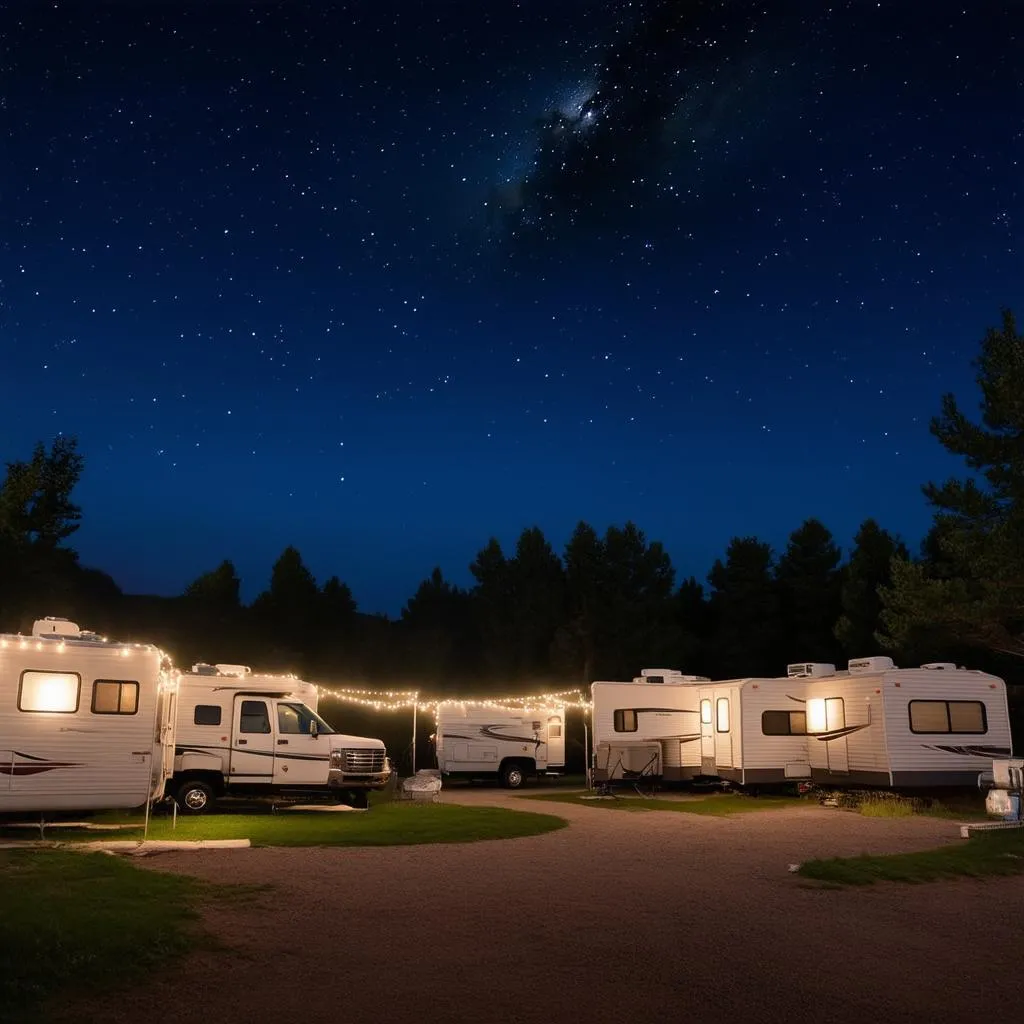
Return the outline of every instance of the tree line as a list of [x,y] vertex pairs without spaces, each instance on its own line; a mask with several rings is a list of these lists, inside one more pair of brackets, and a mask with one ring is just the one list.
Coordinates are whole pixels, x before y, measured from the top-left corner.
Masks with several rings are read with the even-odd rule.
[[600,532],[581,521],[560,553],[536,526],[524,530],[509,552],[492,538],[470,563],[473,585],[460,589],[437,568],[417,588],[396,619],[360,613],[350,589],[337,575],[318,583],[295,546],[288,546],[272,566],[268,587],[249,604],[241,602],[239,573],[227,559],[172,597],[124,594],[108,574],[82,565],[69,542],[83,515],[71,497],[86,465],[74,437],[38,444],[28,459],[8,462],[0,488],[0,629],[26,631],[39,613],[65,615],[103,633],[159,643],[183,666],[197,660],[239,661],[268,670],[291,670],[326,683],[414,688],[435,693],[483,693],[589,684],[594,679],[629,679],[645,666],[673,667],[714,678],[781,674],[792,661],[845,662],[847,658],[889,652],[899,665],[946,659],[995,670],[1010,681],[1020,674],[1024,640],[1024,345],[1011,312],[1004,311],[1001,326],[987,330],[976,365],[982,416],[974,422],[948,394],[930,428],[939,443],[965,461],[966,476],[922,488],[934,511],[934,524],[917,553],[871,518],[861,524],[846,561],[828,527],[813,517],[798,525],[779,554],[757,536],[735,537],[704,579],[678,579],[666,550],[631,521]]

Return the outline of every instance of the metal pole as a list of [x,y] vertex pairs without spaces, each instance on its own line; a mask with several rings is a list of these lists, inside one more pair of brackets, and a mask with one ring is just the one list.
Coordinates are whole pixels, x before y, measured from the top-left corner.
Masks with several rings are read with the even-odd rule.
[[417,724],[418,702],[418,692],[414,695],[413,710],[412,743],[412,774],[415,775],[416,771],[416,742]]
[[586,784],[586,789],[591,790],[591,770],[589,750],[589,731],[587,721],[588,710],[584,707],[583,712],[584,740],[585,768]]

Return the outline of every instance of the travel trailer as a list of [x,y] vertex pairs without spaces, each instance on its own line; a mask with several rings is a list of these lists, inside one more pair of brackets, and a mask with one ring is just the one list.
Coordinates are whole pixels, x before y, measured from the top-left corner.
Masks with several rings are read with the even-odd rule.
[[593,737],[592,769],[594,782],[601,783],[635,779],[692,780],[701,774],[701,736],[698,685],[707,681],[704,677],[684,675],[677,670],[645,669],[631,682],[596,681],[591,685]]
[[811,776],[815,782],[831,785],[858,785],[906,788],[977,787],[979,774],[990,769],[993,760],[1012,756],[1006,689],[1003,680],[983,672],[958,668],[953,663],[930,663],[917,668],[898,669],[887,656],[851,660],[846,671],[835,672],[831,665],[800,664],[788,666],[788,677],[802,684]]
[[154,646],[107,640],[66,619],[49,617],[35,621],[31,636],[0,634],[0,813],[36,813],[137,808],[161,797],[172,768],[175,691],[174,675],[167,657]]
[[711,682],[698,688],[700,723],[700,775],[718,778],[737,785],[752,787],[778,785],[811,778],[802,676],[780,678],[749,678]]
[[445,775],[460,775],[478,778],[497,777],[506,788],[520,788],[530,777],[542,774],[560,774],[565,768],[565,706],[559,705],[530,708],[517,708],[482,702],[445,701],[438,704],[436,711],[436,729],[433,739],[438,769]]
[[382,740],[337,734],[317,713],[318,688],[295,677],[253,674],[248,666],[199,664],[178,676],[178,705],[173,776],[168,787],[183,812],[197,814],[206,811],[219,796],[279,795],[293,797],[328,795],[353,806],[366,807],[369,791],[385,788],[392,770]]

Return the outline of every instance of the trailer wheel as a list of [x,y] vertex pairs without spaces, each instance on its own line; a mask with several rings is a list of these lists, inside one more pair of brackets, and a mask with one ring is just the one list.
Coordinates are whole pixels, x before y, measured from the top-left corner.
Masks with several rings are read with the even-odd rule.
[[519,762],[511,761],[504,764],[501,771],[501,782],[504,787],[512,789],[517,789],[522,787],[525,781],[525,773],[522,766]]
[[203,781],[193,780],[185,783],[179,788],[177,795],[177,802],[182,813],[189,814],[203,814],[214,804],[215,796],[213,788]]

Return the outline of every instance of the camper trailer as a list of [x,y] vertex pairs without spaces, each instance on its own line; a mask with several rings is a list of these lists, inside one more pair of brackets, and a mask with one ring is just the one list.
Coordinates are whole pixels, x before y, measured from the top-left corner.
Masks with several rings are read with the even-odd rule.
[[846,671],[830,672],[831,666],[790,665],[789,676],[803,681],[810,766],[813,780],[824,784],[880,786],[902,788],[977,786],[979,774],[989,769],[993,760],[1011,757],[1011,739],[1005,682],[997,677],[949,663],[929,663],[916,668],[898,669],[887,656],[851,660]]
[[161,797],[173,763],[174,679],[169,661],[155,646],[116,642],[83,630],[67,619],[49,617],[35,621],[31,635],[0,635],[0,813],[36,813],[136,808]]
[[698,688],[700,726],[699,763],[701,775],[748,787],[770,786],[811,779],[807,740],[803,678],[781,678],[749,678],[711,682]]
[[648,778],[676,781],[690,780],[701,774],[699,702],[697,686],[707,681],[704,677],[683,675],[679,670],[645,669],[631,682],[596,681],[591,685],[593,736],[593,781],[600,783]]
[[544,774],[561,774],[565,765],[565,705],[519,708],[480,702],[445,701],[437,705],[434,744],[438,768],[444,776],[460,775],[481,778],[495,777],[507,788],[520,788],[529,777]]
[[330,795],[353,806],[366,807],[369,791],[385,788],[392,772],[382,740],[338,734],[316,713],[318,692],[314,685],[293,676],[254,675],[248,666],[199,664],[178,677],[178,706],[173,777],[168,787],[183,812],[196,814],[206,811],[220,796],[275,795],[293,797]]

